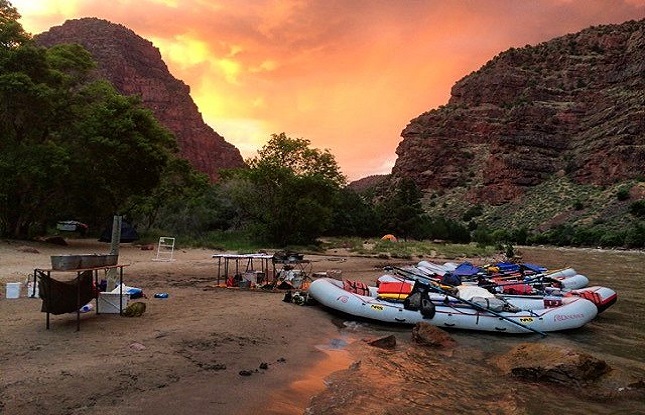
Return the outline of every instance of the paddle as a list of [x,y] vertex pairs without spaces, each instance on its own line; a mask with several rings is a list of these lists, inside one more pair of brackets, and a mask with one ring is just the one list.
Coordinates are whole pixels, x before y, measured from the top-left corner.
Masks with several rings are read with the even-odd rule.
[[539,274],[522,280],[518,280],[510,282],[509,281],[501,282],[497,282],[490,280],[485,280],[488,282],[478,285],[484,288],[496,287],[500,287],[511,286],[521,284],[533,285],[537,285],[545,281],[549,281],[554,282],[543,274]]
[[528,326],[503,315],[501,313],[488,309],[469,300],[463,299],[458,296],[451,293],[438,286],[432,279],[415,273],[411,271],[395,267],[390,267],[393,269],[431,282],[426,286],[431,290],[455,299],[462,303],[467,304],[477,310],[485,311],[511,323],[530,331],[534,332],[543,336],[547,336],[547,334],[541,331]]

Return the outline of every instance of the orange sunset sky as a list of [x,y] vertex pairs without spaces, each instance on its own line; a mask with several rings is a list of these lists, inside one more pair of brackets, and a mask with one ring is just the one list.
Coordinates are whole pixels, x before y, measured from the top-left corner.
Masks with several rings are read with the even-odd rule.
[[395,150],[401,140],[400,133],[412,118],[446,103],[453,84],[508,48],[532,45],[594,25],[645,19],[645,0],[247,0],[10,0],[22,16],[21,23],[28,32],[37,34],[72,18],[97,17],[126,26],[158,47],[171,73],[191,87],[191,94],[207,123],[239,149],[245,158],[254,156],[273,133],[285,132],[289,137],[310,139],[313,147],[331,150],[348,180],[390,172],[396,158]]

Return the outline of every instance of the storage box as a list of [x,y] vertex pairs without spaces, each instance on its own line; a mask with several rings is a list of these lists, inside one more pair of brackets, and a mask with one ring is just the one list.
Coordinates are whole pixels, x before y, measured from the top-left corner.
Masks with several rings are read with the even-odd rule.
[[[97,301],[97,313],[108,313],[119,314],[121,310],[125,311],[125,310],[128,305],[130,298],[129,294],[123,294],[107,292],[100,292]],[[121,306],[120,303],[120,296],[121,298]]]

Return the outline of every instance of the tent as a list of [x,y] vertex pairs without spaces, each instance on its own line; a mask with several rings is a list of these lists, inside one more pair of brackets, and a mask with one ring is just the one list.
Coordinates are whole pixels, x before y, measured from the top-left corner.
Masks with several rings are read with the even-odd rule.
[[394,235],[390,234],[386,234],[380,239],[386,241],[397,242],[397,238]]
[[[120,243],[128,243],[133,242],[139,239],[139,236],[134,226],[124,220],[121,223],[121,232]],[[101,235],[99,239],[100,242],[111,242],[112,238],[112,222],[109,222],[106,228]]]

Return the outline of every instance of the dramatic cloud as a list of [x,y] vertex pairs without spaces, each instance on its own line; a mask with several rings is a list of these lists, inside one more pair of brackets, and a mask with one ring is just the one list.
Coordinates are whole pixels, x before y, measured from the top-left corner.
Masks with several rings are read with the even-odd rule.
[[350,179],[390,172],[401,131],[412,118],[447,102],[452,84],[508,48],[538,43],[591,26],[645,18],[645,0],[553,0],[531,1],[503,0],[352,0],[112,0],[13,0],[13,4],[23,16],[22,22],[28,32],[39,33],[72,18],[96,17],[122,24],[157,45],[174,76],[188,84],[206,122],[242,151],[245,157],[252,156],[268,139],[270,134],[283,132],[292,137],[310,139],[314,147],[330,149]]

